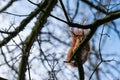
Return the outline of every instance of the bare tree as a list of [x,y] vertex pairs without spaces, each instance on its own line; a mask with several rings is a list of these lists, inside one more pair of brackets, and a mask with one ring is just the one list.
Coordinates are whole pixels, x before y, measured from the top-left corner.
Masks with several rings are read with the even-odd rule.
[[[119,21],[120,15],[120,0],[32,0],[8,0],[10,1],[4,0],[0,1],[1,6],[0,11],[0,24],[1,22],[0,31],[0,75],[1,79],[18,80],[119,80],[120,70],[119,68],[120,64],[119,56],[120,49],[119,45],[120,37]],[[68,63],[74,60],[77,64],[76,68],[71,67],[65,63],[66,57],[71,44],[71,36],[69,32],[70,28],[77,28],[87,30],[89,29],[89,32],[74,51]],[[81,57],[79,51],[81,51],[85,44],[89,41],[90,43],[90,50],[87,62],[84,64],[82,64]]]

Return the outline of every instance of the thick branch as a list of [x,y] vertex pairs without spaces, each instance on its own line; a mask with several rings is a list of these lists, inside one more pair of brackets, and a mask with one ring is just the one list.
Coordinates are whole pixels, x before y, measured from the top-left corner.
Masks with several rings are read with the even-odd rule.
[[99,27],[101,25],[114,20],[120,18],[120,11],[116,12],[113,12],[104,17],[104,18],[96,20],[96,21],[91,24],[86,25],[82,25],[75,23],[68,23],[69,26],[74,27],[85,29],[90,29]]
[[81,55],[77,54],[79,55],[76,55],[75,61],[76,61],[78,69],[79,80],[84,80],[84,70],[81,58]]
[[33,44],[36,40],[38,35],[39,34],[41,29],[42,29],[44,24],[46,23],[47,19],[50,14],[50,13],[57,2],[57,0],[45,0],[44,3],[48,3],[44,6],[43,10],[46,11],[44,13],[42,12],[40,13],[37,19],[37,23],[36,21],[35,25],[32,30],[31,34],[27,37],[23,46],[23,50],[22,57],[19,68],[18,80],[25,80],[25,76],[26,68],[28,60],[30,50]]

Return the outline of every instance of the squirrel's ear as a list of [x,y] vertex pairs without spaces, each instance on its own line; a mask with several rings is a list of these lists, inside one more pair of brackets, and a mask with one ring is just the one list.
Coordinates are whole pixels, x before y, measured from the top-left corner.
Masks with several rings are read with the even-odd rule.
[[84,35],[84,30],[81,30],[82,35]]
[[72,37],[76,36],[75,35],[75,33],[71,30],[68,31],[70,32]]

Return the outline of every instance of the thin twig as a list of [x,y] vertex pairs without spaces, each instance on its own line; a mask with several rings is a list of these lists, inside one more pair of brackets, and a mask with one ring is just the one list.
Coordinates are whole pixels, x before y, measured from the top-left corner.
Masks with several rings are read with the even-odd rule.
[[101,61],[96,67],[92,73],[89,79],[90,80],[91,80],[92,77],[95,72],[103,61]]
[[68,22],[70,22],[67,12],[65,9],[64,5],[62,1],[63,0],[59,0],[63,10],[65,16]]
[[81,55],[77,54],[79,55],[76,55],[76,57],[75,61],[77,64],[78,70],[79,80],[84,80],[84,70],[81,58]]
[[27,62],[28,68],[28,70],[29,80],[33,80],[31,78],[30,69],[29,62]]

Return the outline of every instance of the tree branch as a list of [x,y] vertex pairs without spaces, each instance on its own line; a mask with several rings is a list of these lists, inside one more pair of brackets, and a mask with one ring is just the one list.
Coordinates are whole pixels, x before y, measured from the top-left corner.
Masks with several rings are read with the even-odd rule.
[[15,1],[19,1],[17,0],[10,0],[7,5],[3,7],[0,11],[0,13],[1,13],[11,6]]
[[65,16],[68,22],[70,22],[67,12],[62,1],[63,0],[59,0],[63,10]]
[[27,18],[25,18],[15,30],[16,31],[10,32],[9,36],[5,38],[1,41],[0,42],[0,47],[4,45],[5,44],[6,44],[13,38],[21,31],[22,31],[29,22],[40,12],[40,8],[45,7],[43,6],[47,3],[43,4],[40,3],[40,5],[39,3],[40,7],[37,7],[34,11],[29,14]]
[[96,21],[91,24],[86,25],[82,25],[75,23],[68,23],[69,26],[74,27],[85,29],[91,29],[99,27],[101,25],[113,20],[120,18],[120,11],[116,12],[113,12],[108,14],[108,15],[101,19],[96,20]]
[[91,2],[87,0],[80,0],[83,2],[94,8],[99,11],[105,14],[107,14],[107,11],[106,11],[98,6],[95,5]]
[[84,70],[81,58],[81,55],[79,54],[78,53],[75,57],[75,61],[77,64],[78,70],[79,80],[84,80]]
[[41,12],[39,15],[35,24],[30,35],[27,37],[23,46],[22,58],[20,63],[19,68],[18,80],[25,80],[25,76],[26,68],[29,56],[30,50],[33,44],[36,40],[38,36],[38,35],[40,32],[40,31],[43,27],[43,26],[47,21],[47,19],[50,14],[50,13],[55,5],[56,5],[57,1],[58,0],[46,0],[42,3],[45,4],[46,4],[43,8],[43,9],[45,12],[46,13]]

